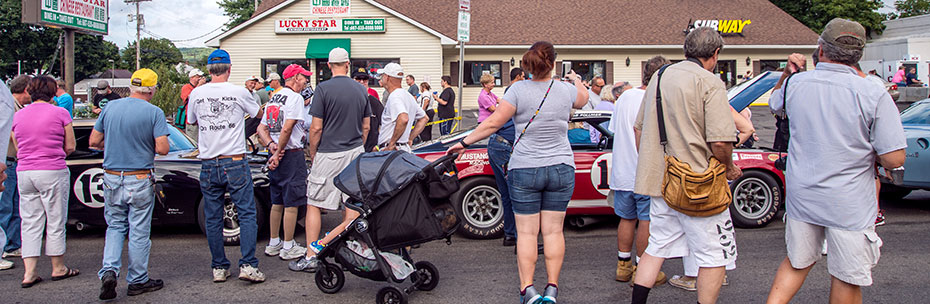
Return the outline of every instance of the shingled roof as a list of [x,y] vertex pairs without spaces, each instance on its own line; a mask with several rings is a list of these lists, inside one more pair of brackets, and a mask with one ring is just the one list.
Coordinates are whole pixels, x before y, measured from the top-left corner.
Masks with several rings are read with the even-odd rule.
[[[638,0],[598,1],[592,0],[546,1],[472,0],[471,45],[528,45],[538,40],[546,40],[558,45],[679,45],[683,42],[684,31],[693,20],[714,19],[727,20],[732,19],[751,20],[740,35],[725,36],[727,45],[816,45],[817,34],[767,0],[708,0],[694,1],[672,0]],[[374,0],[452,39],[456,36],[457,0]],[[287,0],[263,0],[253,15],[255,17]]]

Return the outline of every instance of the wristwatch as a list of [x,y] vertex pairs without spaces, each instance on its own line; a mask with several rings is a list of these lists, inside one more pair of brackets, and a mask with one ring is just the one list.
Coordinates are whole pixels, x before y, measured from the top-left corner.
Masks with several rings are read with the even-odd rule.
[[463,147],[464,148],[469,148],[467,147],[471,146],[465,143],[465,139],[464,138],[459,142]]

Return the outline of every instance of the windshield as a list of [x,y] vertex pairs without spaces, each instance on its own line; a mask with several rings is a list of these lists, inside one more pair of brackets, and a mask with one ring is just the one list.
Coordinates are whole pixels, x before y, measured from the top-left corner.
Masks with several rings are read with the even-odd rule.
[[930,98],[921,102],[916,103],[912,106],[907,109],[901,114],[901,118],[902,124],[930,124]]
[[168,138],[170,147],[169,150],[171,152],[186,150],[196,149],[196,144],[191,141],[183,132],[178,129],[174,127],[169,127],[169,133]]

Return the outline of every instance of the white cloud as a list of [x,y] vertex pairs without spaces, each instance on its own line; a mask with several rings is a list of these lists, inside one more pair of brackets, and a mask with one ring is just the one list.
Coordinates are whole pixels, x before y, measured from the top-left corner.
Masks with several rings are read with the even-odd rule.
[[[220,33],[220,29],[205,35],[221,26],[230,19],[223,15],[223,10],[217,5],[216,0],[153,0],[145,2],[141,2],[140,11],[144,18],[144,29],[158,36],[172,40],[184,40],[204,36],[191,41],[175,42],[178,47],[205,47],[204,42]],[[104,39],[115,43],[121,47],[125,47],[131,41],[135,41],[136,27],[134,22],[128,22],[128,14],[135,14],[135,5],[125,3],[121,0],[110,0],[109,17],[109,35]],[[142,32],[142,38],[155,36]]]

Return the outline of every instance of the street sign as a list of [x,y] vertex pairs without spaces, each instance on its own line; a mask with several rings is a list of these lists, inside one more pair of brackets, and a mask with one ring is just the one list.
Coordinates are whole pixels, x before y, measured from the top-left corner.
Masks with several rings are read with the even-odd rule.
[[22,21],[26,23],[73,29],[81,31],[104,35],[108,35],[108,0],[22,0]]
[[470,0],[459,0],[459,9],[462,11],[470,12],[470,8],[471,2]]
[[463,42],[469,42],[470,38],[470,13],[466,11],[459,11],[458,26],[458,41]]

